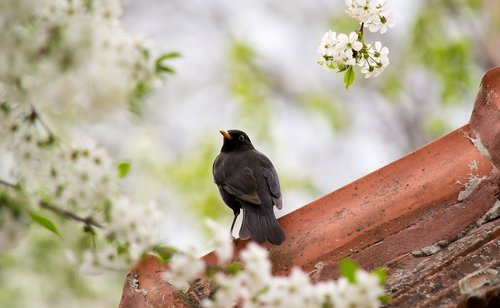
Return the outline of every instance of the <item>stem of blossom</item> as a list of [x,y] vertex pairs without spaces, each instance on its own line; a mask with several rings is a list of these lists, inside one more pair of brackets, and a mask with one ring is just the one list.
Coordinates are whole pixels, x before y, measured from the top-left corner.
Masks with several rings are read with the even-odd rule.
[[89,227],[93,227],[102,228],[102,225],[101,225],[95,221],[92,217],[83,218],[71,212],[54,206],[46,202],[42,201],[39,202],[40,207],[51,211],[63,217],[75,220],[76,221],[84,223],[85,225]]
[[364,25],[363,21],[360,26],[359,32],[361,37],[362,36],[363,36]]

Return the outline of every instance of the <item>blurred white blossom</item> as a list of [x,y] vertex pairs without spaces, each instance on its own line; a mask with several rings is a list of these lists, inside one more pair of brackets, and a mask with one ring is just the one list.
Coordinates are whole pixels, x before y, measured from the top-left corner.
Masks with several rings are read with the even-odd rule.
[[198,257],[193,248],[192,250],[175,254],[171,259],[169,263],[169,270],[163,273],[163,278],[175,287],[179,289],[183,289],[189,286],[188,283],[199,276],[205,269],[205,263],[200,259]]
[[[285,308],[320,307],[379,307],[381,303],[381,298],[385,293],[379,277],[376,273],[369,273],[354,266],[350,266],[352,282],[342,276],[338,281],[330,280],[313,283],[308,274],[298,267],[293,267],[289,276],[273,276],[271,270],[272,266],[268,251],[263,247],[251,241],[240,253],[241,266],[238,270],[220,268],[211,278],[217,287],[214,293],[209,297],[202,300],[203,307],[222,308],[237,306],[245,307],[281,307]],[[195,251],[192,249],[188,251],[176,253],[169,262],[169,270],[163,273],[164,279],[175,287],[185,292],[190,288],[189,283],[202,274],[204,269],[209,269],[202,260],[197,258]],[[207,224],[215,236],[220,236],[223,243],[227,241],[228,231],[223,232],[215,222],[207,219]],[[233,257],[232,252],[228,260]],[[231,262],[228,266],[235,266]],[[215,253],[219,255],[216,248]]]
[[[80,272],[90,275],[97,275],[101,274],[106,270],[123,270],[128,268],[129,262],[126,256],[119,254],[116,247],[109,245],[101,249],[93,251],[91,250],[87,250],[83,252],[82,259],[79,265]],[[74,256],[69,257],[74,259]]]
[[355,273],[355,282],[350,282],[344,276],[337,281],[331,280],[318,282],[314,284],[303,270],[297,267],[293,268],[289,276],[273,276],[267,250],[255,243],[250,243],[240,254],[243,268],[239,272],[232,274],[227,274],[219,271],[213,278],[219,287],[212,298],[203,300],[203,307],[231,307],[237,303],[244,307],[281,307],[285,308],[320,307],[379,307],[381,303],[380,299],[385,293],[377,274],[370,273],[358,268]]
[[128,252],[133,260],[139,257],[141,253],[150,248],[159,241],[159,227],[162,214],[157,207],[156,203],[151,202],[144,205],[132,203],[130,199],[124,196],[118,198],[113,200],[109,216],[109,220],[105,226],[103,231],[106,238],[114,240],[128,248]]
[[106,150],[90,137],[77,137],[73,127],[76,120],[94,121],[108,115],[110,111],[126,108],[143,96],[154,86],[158,75],[154,60],[149,57],[149,47],[142,39],[133,37],[122,29],[119,18],[122,13],[121,0],[92,1],[84,0],[6,0],[0,2],[0,112],[0,192],[6,195],[23,194],[24,207],[15,218],[0,203],[0,237],[2,250],[10,247],[18,240],[21,228],[27,229],[30,215],[33,221],[57,234],[57,229],[43,211],[48,210],[68,219],[73,219],[84,225],[77,233],[82,239],[71,251],[71,260],[85,272],[96,273],[110,269],[125,269],[141,255],[158,243],[158,226],[162,216],[154,202],[139,204],[120,192],[116,164]]
[[113,195],[117,192],[117,188],[115,175],[111,158],[107,153],[105,149],[101,147],[91,138],[81,138],[76,140],[68,147],[63,146],[53,151],[54,157],[50,160],[46,166],[44,176],[47,180],[47,195],[52,203],[63,208],[67,208],[85,216],[93,214],[96,208],[100,208]]
[[243,284],[242,277],[238,275],[227,275],[221,272],[215,273],[214,279],[217,283],[218,288],[212,300],[208,299],[203,300],[203,306],[206,307],[221,308],[225,308],[234,306],[236,302],[240,299],[242,290],[240,288]]
[[231,259],[233,255],[233,243],[231,235],[225,227],[218,224],[214,221],[210,219],[206,219],[205,223],[210,230],[213,238],[214,251],[217,256],[219,265],[223,265]]
[[147,46],[141,40],[133,38],[119,27],[118,17],[122,14],[121,1],[87,1],[83,0],[65,1],[34,1],[19,0],[0,4],[0,11],[10,12],[0,22],[3,30],[0,34],[0,45],[2,49],[0,56],[0,79],[6,84],[9,99],[23,104],[32,103],[52,116],[57,116],[65,112],[78,110],[88,116],[104,115],[105,112],[117,107],[126,107],[136,90],[153,82],[154,76],[153,61],[150,59]]

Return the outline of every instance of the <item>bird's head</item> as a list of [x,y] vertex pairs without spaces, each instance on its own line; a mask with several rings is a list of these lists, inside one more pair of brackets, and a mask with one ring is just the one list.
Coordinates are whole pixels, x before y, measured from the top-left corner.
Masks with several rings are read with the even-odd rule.
[[254,149],[250,139],[246,133],[242,131],[238,130],[230,130],[226,131],[221,129],[220,132],[223,136],[223,144],[221,152],[240,151],[246,150],[250,150]]

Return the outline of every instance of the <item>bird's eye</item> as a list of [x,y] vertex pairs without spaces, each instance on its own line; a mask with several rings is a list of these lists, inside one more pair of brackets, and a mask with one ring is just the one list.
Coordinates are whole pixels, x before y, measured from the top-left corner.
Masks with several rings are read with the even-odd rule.
[[244,135],[240,135],[239,138],[240,141],[246,140],[245,139]]

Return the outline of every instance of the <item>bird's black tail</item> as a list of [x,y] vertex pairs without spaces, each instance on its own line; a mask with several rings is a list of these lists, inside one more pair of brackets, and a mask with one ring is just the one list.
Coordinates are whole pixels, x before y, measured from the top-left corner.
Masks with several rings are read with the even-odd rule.
[[285,235],[272,211],[270,212],[264,210],[258,206],[254,205],[243,206],[243,220],[239,235],[243,239],[250,238],[259,243],[267,241],[274,245],[280,245],[285,239]]

